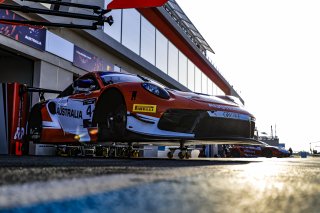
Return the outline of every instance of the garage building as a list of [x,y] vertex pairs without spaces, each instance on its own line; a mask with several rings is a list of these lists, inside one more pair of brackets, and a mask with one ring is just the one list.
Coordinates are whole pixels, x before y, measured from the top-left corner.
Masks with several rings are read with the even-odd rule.
[[[114,24],[110,26],[106,23],[103,29],[91,30],[70,29],[49,27],[41,29],[33,28],[26,26],[11,26],[0,24],[0,61],[1,67],[0,82],[19,82],[31,86],[49,89],[62,90],[72,83],[75,78],[91,71],[115,71],[141,74],[152,78],[169,87],[185,91],[191,91],[213,95],[227,94],[239,97],[243,101],[239,95],[215,67],[207,57],[208,51],[213,52],[210,46],[201,35],[179,6],[175,0],[170,0],[162,7],[155,8],[114,10],[107,14],[113,16]],[[89,21],[70,19],[45,15],[26,14],[12,11],[0,10],[0,17],[5,18],[55,22],[65,21],[83,25]],[[62,11],[88,13],[85,9],[80,9],[63,6],[52,8],[47,4],[24,1],[4,1],[7,3],[47,9],[48,8]],[[111,0],[89,1],[104,8]],[[88,4],[88,1],[80,0],[69,0],[68,2]],[[33,103],[38,102],[37,97],[33,98]]]

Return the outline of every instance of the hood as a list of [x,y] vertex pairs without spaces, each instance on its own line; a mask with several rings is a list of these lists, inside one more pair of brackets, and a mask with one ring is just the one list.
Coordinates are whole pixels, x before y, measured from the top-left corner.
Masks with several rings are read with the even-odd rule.
[[289,151],[284,149],[285,148],[281,148],[277,147],[280,152],[287,154],[289,154]]
[[221,109],[229,111],[239,111],[244,113],[249,114],[253,117],[255,117],[245,109],[244,105],[238,103],[238,98],[231,96],[212,96],[204,94],[197,93],[191,92],[185,92],[174,90],[168,90],[173,96],[183,98],[195,102],[207,104],[210,108]]
[[231,96],[226,95],[224,96],[213,96],[199,93],[189,92],[184,92],[166,88],[166,89],[170,94],[173,97],[179,99],[183,99],[194,102],[195,103],[203,104],[207,105],[208,109],[208,110],[213,111],[211,110],[218,111],[226,111],[240,113],[249,115],[253,120],[255,120],[255,116],[250,113],[242,104],[238,98]]
[[[169,92],[176,96],[185,98],[190,100],[197,101],[205,103],[214,104],[220,104],[234,106],[240,106],[234,102],[230,99],[228,99],[228,96],[212,96],[204,94],[198,93],[189,92],[185,92],[174,90],[169,90]],[[226,97],[225,99],[220,97]]]

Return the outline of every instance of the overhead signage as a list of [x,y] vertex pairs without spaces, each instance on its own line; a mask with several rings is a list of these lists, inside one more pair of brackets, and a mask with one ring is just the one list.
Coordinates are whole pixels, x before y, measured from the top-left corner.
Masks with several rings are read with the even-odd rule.
[[89,52],[77,46],[74,46],[74,50],[73,65],[85,70],[90,71],[111,71],[111,70],[113,66],[112,64],[104,59],[100,58]]
[[[41,28],[35,28],[28,26],[14,25],[10,24],[0,23],[0,34],[4,35],[22,43],[45,52],[46,30]],[[26,20],[26,19],[20,16],[9,10],[4,10],[0,9],[0,18],[2,19],[17,20]]]

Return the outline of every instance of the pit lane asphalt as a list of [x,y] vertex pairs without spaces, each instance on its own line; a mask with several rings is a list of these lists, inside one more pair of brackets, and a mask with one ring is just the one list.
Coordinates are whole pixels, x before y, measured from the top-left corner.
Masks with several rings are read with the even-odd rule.
[[135,159],[108,159],[86,158],[40,157],[26,157],[0,156],[0,212],[143,212],[248,212],[320,212],[320,158],[290,158],[280,159],[276,158],[268,159],[263,158],[247,159],[205,159],[183,160]]

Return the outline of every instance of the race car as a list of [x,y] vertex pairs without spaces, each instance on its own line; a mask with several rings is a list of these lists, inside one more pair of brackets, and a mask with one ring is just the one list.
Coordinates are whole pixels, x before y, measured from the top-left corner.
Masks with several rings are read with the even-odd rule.
[[71,144],[76,143],[116,142],[141,143],[148,142],[173,144],[177,142],[181,144],[192,143],[202,144],[209,143],[234,144],[260,144],[254,139],[255,117],[247,111],[237,98],[232,96],[212,96],[190,92],[184,92],[168,88],[151,79],[138,75],[115,72],[90,72],[77,79],[54,99],[43,101],[33,106],[28,125],[28,133],[30,141],[37,143]]
[[271,146],[267,144],[263,143],[261,146],[261,152],[260,156],[269,158],[274,157],[282,158],[285,157],[290,157],[290,153],[289,151],[284,149],[285,148],[280,148],[276,146]]
[[233,145],[228,148],[227,158],[228,157],[265,157],[269,158],[276,157],[280,158],[285,157],[290,157],[290,152],[282,148],[277,147],[275,146],[271,146],[261,141],[261,145]]
[[241,145],[232,145],[234,146],[229,146],[226,150],[226,156],[229,157],[239,158],[246,157],[259,157],[261,153],[261,149],[263,149],[259,146]]

